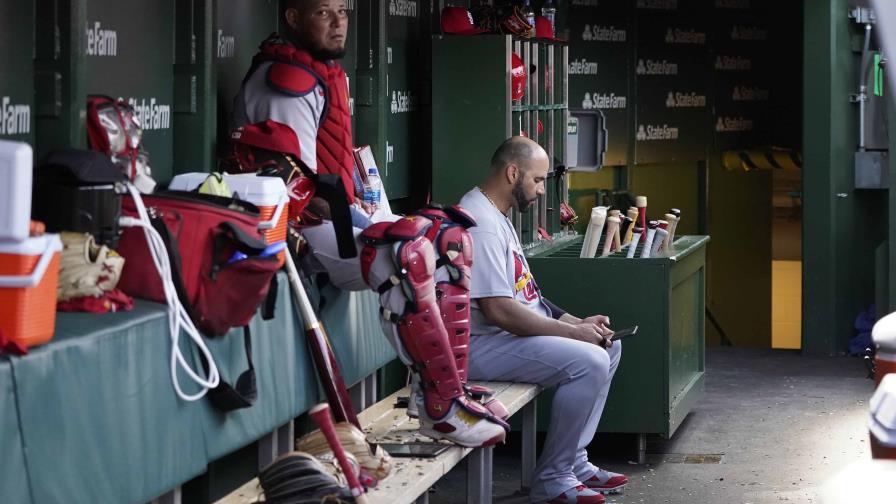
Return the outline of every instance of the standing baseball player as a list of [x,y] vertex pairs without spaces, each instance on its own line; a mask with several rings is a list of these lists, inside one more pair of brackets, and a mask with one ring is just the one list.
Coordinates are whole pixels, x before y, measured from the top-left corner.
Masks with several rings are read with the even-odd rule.
[[536,467],[530,498],[534,502],[599,504],[606,501],[601,492],[617,491],[627,484],[627,476],[599,469],[589,462],[586,447],[594,437],[613,377],[621,357],[621,343],[611,341],[610,319],[603,314],[580,319],[565,312],[542,296],[529,268],[516,234],[507,215],[509,209],[526,210],[543,193],[549,165],[548,156],[538,144],[524,137],[514,137],[502,143],[493,156],[489,174],[479,187],[474,188],[462,198],[461,205],[475,217],[478,225],[470,230],[474,243],[471,291],[471,331],[469,375],[471,379],[526,382],[556,388],[546,440]]
[[[475,223],[461,208],[421,209],[422,215],[391,219],[371,225],[366,211],[352,204],[353,242],[360,255],[349,258],[340,253],[333,224],[322,211],[323,223],[301,230],[311,252],[307,256],[312,272],[326,272],[335,286],[347,290],[375,289],[380,295],[383,330],[403,362],[413,370],[420,388],[414,399],[422,434],[473,448],[502,442],[509,427],[501,417],[507,411],[497,402],[483,404],[473,399],[472,392],[483,392],[465,384],[469,333],[469,272],[472,250],[467,229]],[[304,171],[340,176],[351,203],[354,198],[352,139],[347,78],[337,60],[344,57],[348,20],[345,0],[287,0],[282,3],[287,32],[264,40],[234,101],[233,141],[244,143],[247,129],[270,128],[281,130],[279,122],[294,131],[299,142],[284,152],[298,158]],[[271,148],[267,143],[255,147]],[[456,309],[466,303],[467,309]]]

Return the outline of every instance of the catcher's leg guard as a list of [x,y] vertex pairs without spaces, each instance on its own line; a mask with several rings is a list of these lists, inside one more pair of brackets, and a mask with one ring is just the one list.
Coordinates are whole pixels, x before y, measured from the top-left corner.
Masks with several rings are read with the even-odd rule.
[[[470,330],[470,304],[469,293],[473,252],[472,238],[467,229],[475,225],[475,219],[460,206],[444,207],[433,205],[423,209],[419,213],[432,220],[438,228],[436,233],[429,231],[427,235],[433,243],[439,257],[437,261],[437,279],[436,290],[443,321],[446,328],[460,378],[467,392],[477,400],[481,400],[493,393],[486,387],[475,385],[467,385],[467,376]],[[496,412],[507,411],[498,402]]]
[[[427,219],[416,217],[401,220],[387,227],[383,226],[365,232],[365,250],[362,254],[362,261],[372,265],[377,255],[371,248],[392,241],[393,259],[397,271],[378,287],[381,297],[397,285],[405,299],[402,315],[383,309],[383,315],[397,325],[398,341],[403,351],[399,352],[412,361],[412,368],[419,374],[423,398],[420,412],[421,432],[432,437],[448,439],[462,445],[473,447],[490,445],[502,441],[506,433],[507,424],[467,397],[459,377],[437,301],[433,278],[436,262],[432,245],[423,234],[433,224]],[[370,269],[365,267],[365,279],[373,280]]]

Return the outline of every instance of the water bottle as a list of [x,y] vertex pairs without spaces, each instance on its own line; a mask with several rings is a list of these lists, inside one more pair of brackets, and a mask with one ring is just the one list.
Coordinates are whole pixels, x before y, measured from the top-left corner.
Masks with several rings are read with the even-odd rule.
[[551,31],[555,37],[557,36],[556,31],[555,21],[556,15],[556,8],[554,4],[553,0],[546,0],[543,5],[541,9],[541,15],[549,21],[551,26]]
[[380,209],[380,199],[383,185],[378,173],[378,169],[373,167],[368,169],[367,179],[364,185],[364,191],[363,200],[368,204],[375,209]]
[[522,8],[523,14],[531,28],[531,33],[534,34],[535,20],[535,12],[531,4],[531,0],[524,0],[523,9]]

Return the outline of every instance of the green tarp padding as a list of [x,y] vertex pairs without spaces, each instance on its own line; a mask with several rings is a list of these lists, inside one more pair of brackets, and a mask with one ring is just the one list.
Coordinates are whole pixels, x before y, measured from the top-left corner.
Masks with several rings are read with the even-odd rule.
[[[305,345],[303,326],[295,314],[285,276],[280,273],[276,318],[270,321],[252,320],[252,338],[259,397],[254,407],[226,414],[219,413],[205,400],[189,403],[177,399],[169,375],[170,343],[164,306],[138,300],[133,311],[99,316],[88,314],[58,314],[55,339],[49,345],[34,348],[25,357],[14,357],[0,367],[0,419],[5,463],[0,469],[0,502],[28,502],[18,432],[23,436],[31,491],[35,502],[64,502],[73,499],[88,502],[145,502],[204,472],[209,462],[250,443],[308,409],[318,400],[316,379]],[[396,356],[380,332],[374,293],[347,293],[328,289],[323,319],[348,383],[355,383]],[[234,330],[227,336],[208,342],[223,376],[232,381],[246,366],[241,330]],[[8,375],[10,366],[15,374],[18,416]],[[196,352],[187,353],[197,367]],[[189,387],[187,378],[182,378],[183,387]]]
[[30,502],[25,464],[15,402],[14,384],[11,367],[6,358],[0,356],[0,501],[12,503],[26,503]]

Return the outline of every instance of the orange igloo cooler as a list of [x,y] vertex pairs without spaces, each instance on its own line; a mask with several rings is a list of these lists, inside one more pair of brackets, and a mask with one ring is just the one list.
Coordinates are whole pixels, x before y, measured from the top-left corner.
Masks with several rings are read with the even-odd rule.
[[56,301],[59,271],[59,261],[62,244],[58,234],[48,234],[40,237],[28,238],[19,242],[0,242],[0,327],[8,339],[28,347],[46,343],[53,337],[55,326]]

